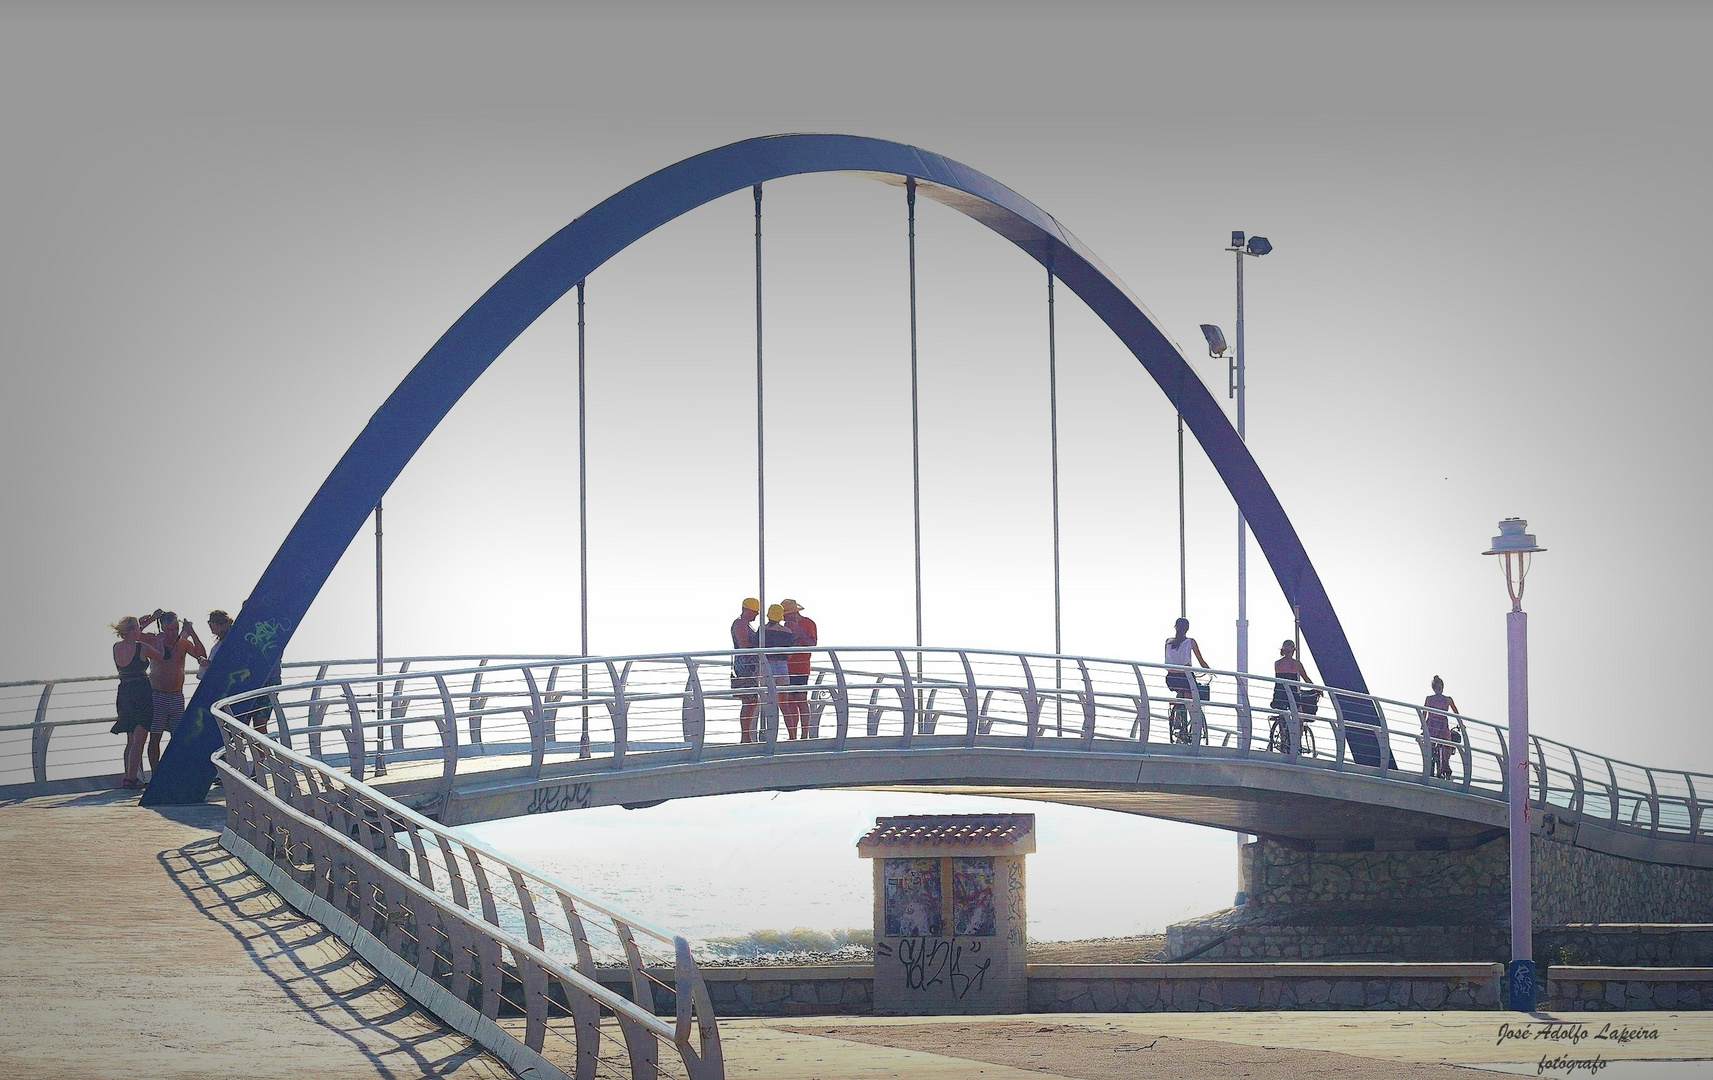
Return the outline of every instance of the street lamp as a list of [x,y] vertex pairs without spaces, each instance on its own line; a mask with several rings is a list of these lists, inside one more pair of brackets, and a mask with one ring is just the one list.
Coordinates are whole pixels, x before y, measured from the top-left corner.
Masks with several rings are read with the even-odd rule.
[[1535,1002],[1535,966],[1532,955],[1532,912],[1530,838],[1528,823],[1528,801],[1530,786],[1527,653],[1527,614],[1521,608],[1525,580],[1533,553],[1546,550],[1538,546],[1534,535],[1526,533],[1527,521],[1509,517],[1499,523],[1500,534],[1484,554],[1500,556],[1512,608],[1507,614],[1508,736],[1507,786],[1509,811],[1510,898],[1512,959],[1508,967],[1510,1006],[1513,1011],[1534,1012]]
[[[1225,249],[1234,254],[1236,261],[1236,327],[1234,355],[1228,359],[1228,396],[1236,399],[1236,427],[1240,440],[1246,441],[1246,397],[1244,341],[1245,337],[1244,296],[1244,258],[1268,255],[1273,247],[1266,237],[1247,237],[1240,231],[1232,231],[1230,248]],[[1248,673],[1248,627],[1246,597],[1246,522],[1239,507],[1238,518],[1237,559],[1238,563],[1236,642],[1236,671]],[[1201,328],[1207,341],[1210,357],[1224,356],[1226,343],[1219,327],[1204,324]],[[1247,707],[1247,684],[1239,679],[1239,704]]]

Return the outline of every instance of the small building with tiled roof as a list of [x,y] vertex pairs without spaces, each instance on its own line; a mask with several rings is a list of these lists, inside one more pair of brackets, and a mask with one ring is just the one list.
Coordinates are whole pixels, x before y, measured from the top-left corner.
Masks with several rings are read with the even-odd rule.
[[1027,1007],[1026,952],[1025,856],[1036,851],[1034,814],[974,814],[970,815],[911,815],[880,818],[857,843],[859,856],[874,859],[875,1012],[881,1014],[1021,1013]]

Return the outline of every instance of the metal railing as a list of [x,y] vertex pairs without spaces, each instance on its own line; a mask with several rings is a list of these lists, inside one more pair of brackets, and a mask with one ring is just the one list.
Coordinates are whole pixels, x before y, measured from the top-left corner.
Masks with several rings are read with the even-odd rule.
[[352,776],[296,752],[234,720],[224,703],[214,710],[225,736],[225,749],[216,762],[225,792],[227,831],[222,840],[293,904],[343,938],[406,992],[507,1061],[520,1075],[588,1078],[616,1075],[712,1080],[724,1075],[719,1032],[705,984],[685,941],[579,894],[480,843],[423,818]]
[[[490,658],[427,670],[422,662],[391,672],[378,688],[373,674],[315,679],[227,699],[240,712],[265,702],[277,738],[357,777],[431,778],[449,798],[461,780],[514,767],[535,778],[585,758],[600,759],[574,768],[612,768],[745,755],[958,746],[1245,758],[1363,775],[1502,801],[1507,798],[1506,728],[1448,712],[1449,738],[1429,736],[1423,706],[1334,689],[1229,672],[1195,669],[1206,690],[1186,699],[1169,690],[1165,665],[1116,659],[906,646],[810,649],[809,673],[800,687],[761,664],[753,686],[733,683],[734,658],[761,650],[582,658]],[[1637,766],[1532,735],[1531,800],[1537,807],[1651,837],[1707,843],[1699,795],[1713,791],[1713,775]],[[746,737],[745,703],[756,716]]]
[[[783,705],[798,693],[815,750],[945,744],[1133,750],[1138,753],[1252,757],[1450,788],[1483,798],[1506,799],[1505,727],[1447,713],[1455,739],[1429,738],[1420,705],[1322,687],[1313,716],[1290,684],[1262,676],[1198,669],[1210,696],[1181,702],[1166,685],[1164,665],[1114,659],[904,646],[814,649],[808,684],[799,690],[763,670],[756,688],[731,687],[733,651],[590,658],[543,656],[437,656],[390,659],[378,680],[372,659],[287,663],[284,685],[232,700],[240,712],[265,704],[271,732],[357,777],[432,769],[448,796],[462,776],[523,764],[531,774],[590,754],[615,768],[635,760],[698,759],[706,752],[771,754],[792,746]],[[1532,735],[1531,800],[1538,806],[1630,834],[1707,843],[1701,797],[1713,791],[1713,774],[1644,767],[1586,751]],[[0,789],[16,793],[85,777],[117,780],[123,740],[112,734],[112,676],[0,685]],[[739,715],[745,695],[757,696],[756,742],[744,749]]]
[[[0,682],[0,793],[16,794],[117,784],[123,769],[124,738],[109,732],[116,720],[115,697],[117,674],[58,679]],[[351,660],[291,662],[282,665],[285,677],[323,679],[374,673],[375,662],[372,658]],[[556,659],[551,657],[519,655],[502,657],[432,656],[390,659],[385,663],[388,674],[397,674],[425,664],[454,666]],[[196,671],[187,673],[187,697],[195,685]]]

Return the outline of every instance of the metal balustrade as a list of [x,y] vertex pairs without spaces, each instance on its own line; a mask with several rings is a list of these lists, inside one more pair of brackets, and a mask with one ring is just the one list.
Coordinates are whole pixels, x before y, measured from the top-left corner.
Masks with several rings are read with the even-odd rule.
[[[809,684],[798,689],[763,672],[755,689],[732,686],[733,651],[601,658],[485,658],[441,664],[400,662],[378,686],[372,672],[311,680],[227,699],[225,706],[239,713],[265,700],[275,736],[356,777],[387,783],[431,778],[445,797],[486,773],[521,768],[530,779],[562,772],[567,763],[590,757],[610,769],[751,755],[954,746],[1248,759],[1385,779],[1497,801],[1506,800],[1505,727],[1448,713],[1454,739],[1429,738],[1420,705],[1322,687],[1314,716],[1298,707],[1302,684],[1220,670],[1195,672],[1210,685],[1207,698],[1180,699],[1166,686],[1166,666],[1119,659],[908,647],[813,648]],[[1713,776],[1632,765],[1532,735],[1531,802],[1568,818],[1589,818],[1612,830],[1706,844],[1699,796],[1713,789]],[[753,742],[745,742],[739,716],[745,694],[759,697]],[[788,737],[794,708],[802,710],[804,739]],[[1275,722],[1288,733],[1268,747]],[[1302,744],[1303,727],[1315,734],[1312,751]]]
[[[61,679],[0,682],[0,796],[116,786],[123,770],[123,739],[108,731],[116,720],[115,703],[116,674]],[[372,659],[290,662],[281,666],[285,680],[347,678],[366,673],[373,677],[376,662]],[[410,670],[411,666],[517,662],[554,658],[520,654],[500,657],[432,656],[391,659],[385,665],[390,675]],[[196,671],[187,672],[186,698],[194,689]]]
[[[217,705],[226,745],[217,763],[227,803],[224,843],[291,903],[339,935],[400,988],[506,1061],[521,1076],[590,1078],[617,1075],[711,1080],[725,1075],[718,1028],[705,984],[685,941],[611,909],[419,815],[353,777],[255,732]],[[602,984],[605,969],[622,989]]]
[[[1304,685],[1226,671],[1196,671],[1210,686],[1209,697],[1181,702],[1167,687],[1164,665],[1117,659],[906,646],[815,649],[803,707],[810,740],[789,740],[782,705],[795,690],[764,676],[753,692],[731,687],[732,651],[591,658],[543,656],[417,657],[389,660],[378,679],[371,659],[287,664],[282,686],[226,700],[239,713],[265,705],[271,731],[284,742],[359,778],[435,778],[447,797],[471,776],[522,766],[532,778],[588,756],[612,767],[732,755],[956,745],[1245,758],[1372,776],[1495,800],[1506,799],[1505,727],[1448,713],[1457,740],[1428,739],[1419,705],[1322,687],[1315,715],[1302,715],[1292,694],[1274,711],[1275,688]],[[1633,835],[1707,843],[1701,800],[1713,791],[1713,775],[1637,766],[1533,735],[1530,798],[1537,808]],[[117,777],[121,740],[92,725],[111,724],[111,678],[0,685],[0,785],[45,784],[90,773]],[[742,744],[739,713],[744,693],[760,695],[755,743]],[[1267,749],[1275,717],[1289,733],[1278,754]],[[1312,752],[1298,753],[1305,725],[1315,734]],[[1176,742],[1171,728],[1175,702],[1185,715]]]

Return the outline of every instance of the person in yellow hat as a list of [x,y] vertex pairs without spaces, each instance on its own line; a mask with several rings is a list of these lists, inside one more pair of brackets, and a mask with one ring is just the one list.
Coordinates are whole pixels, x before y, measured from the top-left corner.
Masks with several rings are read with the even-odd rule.
[[[788,683],[794,688],[782,695],[781,704],[788,730],[794,732],[794,737],[807,738],[814,737],[819,732],[811,732],[806,690],[795,689],[807,685],[812,668],[809,651],[796,651],[788,655]],[[796,600],[788,598],[781,601],[784,626],[793,633],[794,643],[800,649],[818,644],[818,629],[815,622],[802,614],[803,606]]]
[[[767,609],[767,622],[760,632],[760,646],[769,651],[764,654],[766,666],[776,690],[781,690],[788,685],[788,648],[795,645],[795,635],[783,625],[784,611],[782,605],[774,604]],[[788,729],[788,738],[796,738],[794,725]]]
[[[755,720],[761,695],[755,690],[759,686],[760,657],[754,653],[733,655],[731,685],[741,702],[740,717],[740,741],[744,743],[755,741]],[[760,602],[754,598],[745,598],[739,615],[730,626],[733,650],[755,649],[758,645],[758,634],[754,623],[760,611]]]

